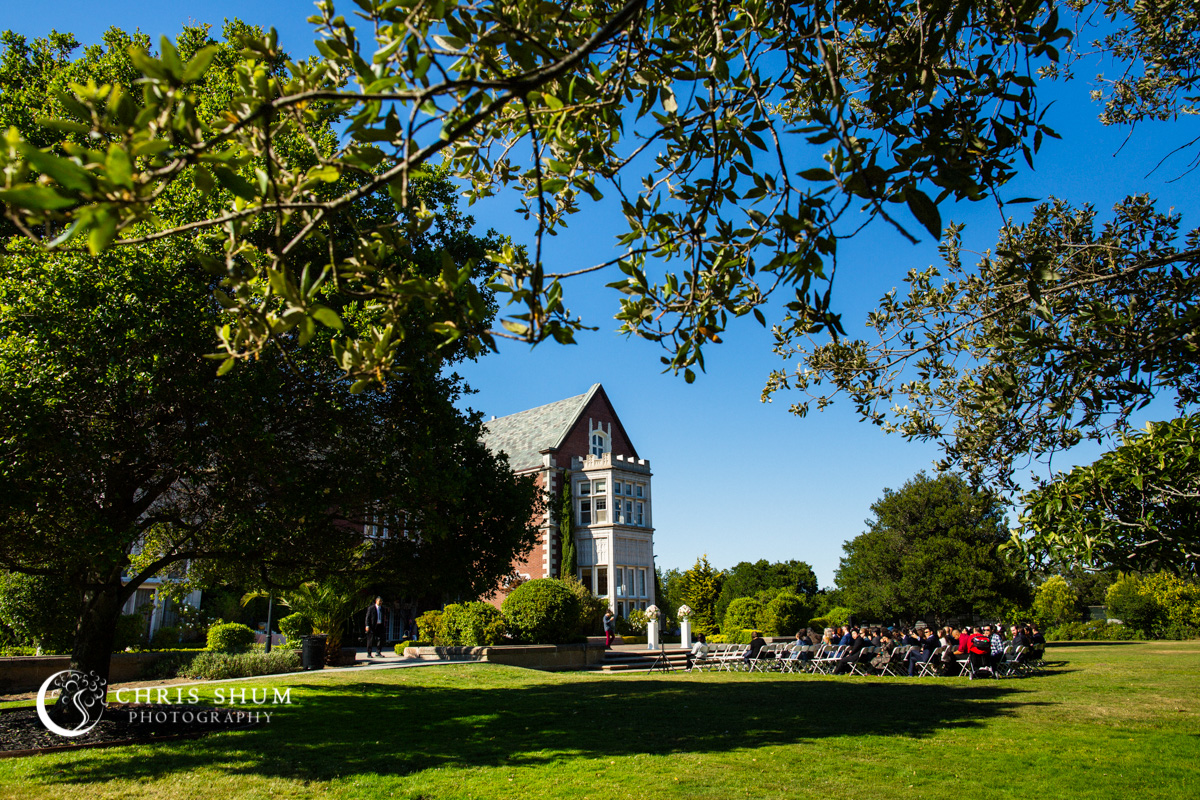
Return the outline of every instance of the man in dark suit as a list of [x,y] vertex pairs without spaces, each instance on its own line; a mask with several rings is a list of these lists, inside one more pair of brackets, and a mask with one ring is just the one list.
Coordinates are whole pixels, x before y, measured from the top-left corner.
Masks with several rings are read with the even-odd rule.
[[385,610],[382,605],[382,597],[376,597],[373,605],[368,608],[365,619],[367,636],[366,644],[367,654],[370,658],[373,642],[379,657],[382,657],[382,645],[386,637]]

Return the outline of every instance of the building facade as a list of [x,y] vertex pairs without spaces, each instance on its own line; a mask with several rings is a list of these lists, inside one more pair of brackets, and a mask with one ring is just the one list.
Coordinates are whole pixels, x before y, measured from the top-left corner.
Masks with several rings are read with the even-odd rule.
[[[562,576],[559,519],[563,486],[567,479],[571,485],[574,541],[576,552],[576,576],[621,617],[655,603],[651,465],[638,454],[602,386],[595,383],[587,393],[485,423],[484,441],[493,451],[506,453],[514,473],[531,476],[542,492],[546,509],[534,522],[540,534],[538,543],[528,556],[514,563],[514,572],[524,580]],[[491,600],[499,605],[506,593],[503,586]]]

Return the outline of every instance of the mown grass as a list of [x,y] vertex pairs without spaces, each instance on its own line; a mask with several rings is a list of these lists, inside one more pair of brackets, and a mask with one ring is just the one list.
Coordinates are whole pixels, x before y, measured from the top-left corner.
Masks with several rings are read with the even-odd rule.
[[398,798],[795,798],[1139,798],[1200,798],[1200,642],[1080,644],[1051,648],[1052,672],[1039,677],[1002,681],[816,678],[718,673],[608,676],[589,673],[548,674],[484,664],[257,679],[238,686],[292,686],[293,706],[276,709],[270,724],[250,732],[216,735],[197,740],[0,761],[0,796],[91,798],[279,797]]

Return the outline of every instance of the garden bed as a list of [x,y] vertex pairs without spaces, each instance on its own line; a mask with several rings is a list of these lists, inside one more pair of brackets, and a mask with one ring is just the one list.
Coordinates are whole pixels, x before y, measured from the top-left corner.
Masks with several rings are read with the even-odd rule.
[[38,718],[35,707],[24,707],[0,711],[0,759],[79,749],[155,742],[197,737],[217,732],[249,729],[261,723],[241,709],[219,709],[196,705],[112,704],[106,709],[104,715],[90,732],[75,738],[65,738],[47,731]]

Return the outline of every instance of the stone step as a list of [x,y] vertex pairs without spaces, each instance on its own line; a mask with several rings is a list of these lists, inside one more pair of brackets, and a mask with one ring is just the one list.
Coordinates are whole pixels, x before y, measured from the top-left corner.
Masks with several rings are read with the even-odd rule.
[[632,651],[626,650],[615,650],[606,652],[604,661],[595,667],[601,671],[610,672],[645,671],[650,669],[661,655],[665,654],[673,669],[681,669],[685,667],[688,651],[683,649],[669,649],[665,651],[647,650]]

